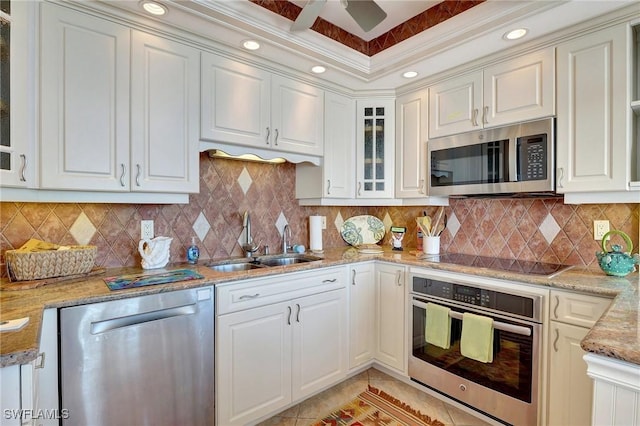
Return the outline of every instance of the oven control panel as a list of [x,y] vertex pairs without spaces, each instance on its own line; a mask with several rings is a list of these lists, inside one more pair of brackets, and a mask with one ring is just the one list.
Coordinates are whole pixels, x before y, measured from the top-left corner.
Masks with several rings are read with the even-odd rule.
[[437,280],[424,277],[413,276],[412,288],[414,293],[432,296],[461,303],[492,309],[519,315],[530,318],[534,317],[534,303],[532,298],[519,295],[509,294],[494,290]]

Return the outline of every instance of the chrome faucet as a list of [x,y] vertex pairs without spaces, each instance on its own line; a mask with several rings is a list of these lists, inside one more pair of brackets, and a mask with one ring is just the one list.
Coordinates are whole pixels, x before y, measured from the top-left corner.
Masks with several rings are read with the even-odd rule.
[[291,236],[291,230],[288,224],[284,226],[282,237],[282,246],[283,254],[287,254],[289,248],[291,248],[290,244]]
[[246,257],[252,257],[254,253],[258,250],[260,245],[254,246],[253,241],[251,234],[251,221],[250,216],[248,211],[245,211],[243,218],[243,225],[245,229],[245,242],[242,246]]

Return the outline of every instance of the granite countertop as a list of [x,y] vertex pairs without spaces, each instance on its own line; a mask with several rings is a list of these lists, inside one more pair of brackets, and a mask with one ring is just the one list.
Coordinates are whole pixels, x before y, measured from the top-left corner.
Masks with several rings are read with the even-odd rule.
[[[110,291],[103,281],[105,277],[146,272],[139,268],[109,268],[105,273],[73,281],[62,282],[27,290],[8,290],[12,284],[4,280],[0,283],[0,321],[29,317],[28,325],[17,331],[0,332],[0,367],[29,362],[37,357],[43,309],[48,308],[60,308],[84,304],[123,299],[131,297],[230,282],[273,275],[372,260],[380,260],[412,266],[450,271],[586,293],[613,298],[613,303],[588,334],[582,342],[582,347],[587,351],[640,365],[639,294],[640,279],[638,273],[633,273],[623,278],[610,277],[598,270],[590,270],[583,268],[572,268],[551,278],[441,263],[420,259],[408,250],[401,252],[385,250],[383,254],[373,255],[360,255],[355,248],[326,249],[322,260],[285,266],[270,267],[230,273],[216,272],[203,265],[176,264],[168,266],[165,270],[189,268],[203,275],[203,279],[114,291]],[[156,274],[165,269],[147,271]]]

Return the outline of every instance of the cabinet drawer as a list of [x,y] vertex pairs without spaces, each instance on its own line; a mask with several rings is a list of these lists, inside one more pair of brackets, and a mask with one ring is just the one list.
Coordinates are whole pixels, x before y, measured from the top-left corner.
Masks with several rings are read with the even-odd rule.
[[267,278],[253,279],[225,284],[216,285],[217,315],[223,314],[275,303],[303,296],[345,287],[346,279],[346,266],[336,268],[325,268],[308,272],[299,272],[287,273]]
[[556,320],[575,325],[591,328],[607,309],[611,302],[609,298],[566,292],[551,290],[551,298],[550,315],[552,320]]

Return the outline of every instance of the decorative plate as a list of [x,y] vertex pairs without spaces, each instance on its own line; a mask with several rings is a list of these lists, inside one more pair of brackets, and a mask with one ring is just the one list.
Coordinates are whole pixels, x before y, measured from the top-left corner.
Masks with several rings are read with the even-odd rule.
[[343,224],[340,231],[342,238],[349,244],[356,247],[365,244],[375,244],[381,240],[385,234],[385,228],[383,222],[375,216],[367,215],[362,215],[349,218]]

